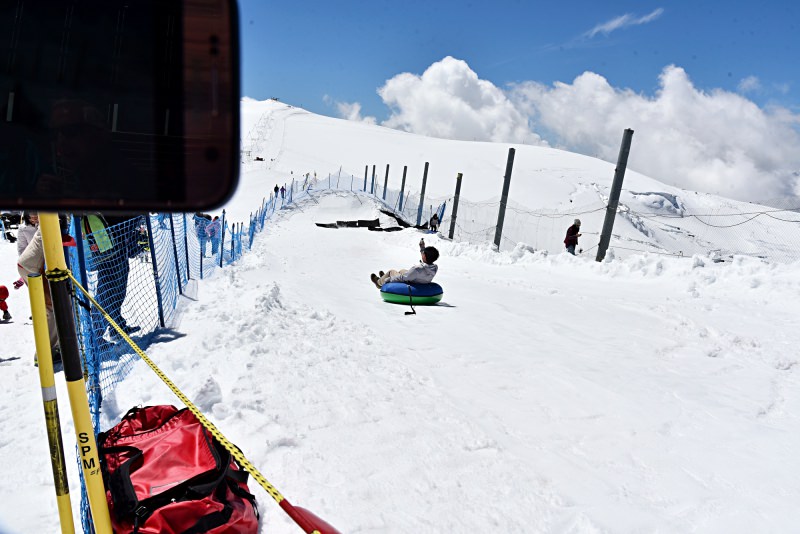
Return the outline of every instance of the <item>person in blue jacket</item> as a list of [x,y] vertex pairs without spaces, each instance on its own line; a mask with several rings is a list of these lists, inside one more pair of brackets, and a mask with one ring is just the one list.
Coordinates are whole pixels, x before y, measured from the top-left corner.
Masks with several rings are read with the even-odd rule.
[[221,222],[219,216],[215,216],[211,222],[207,225],[205,230],[207,235],[211,241],[212,245],[212,255],[216,255],[219,249],[220,242],[221,238]]

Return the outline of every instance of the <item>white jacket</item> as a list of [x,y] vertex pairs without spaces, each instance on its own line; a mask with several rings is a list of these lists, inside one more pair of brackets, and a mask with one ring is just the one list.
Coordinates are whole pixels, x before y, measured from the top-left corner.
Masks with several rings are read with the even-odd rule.
[[33,238],[38,229],[38,226],[29,225],[25,225],[20,227],[17,232],[17,242],[18,256],[22,254],[27,246]]
[[37,229],[29,244],[18,258],[18,272],[27,285],[27,275],[32,274],[41,273],[44,267],[45,261],[43,244],[41,234]]
[[431,283],[438,270],[438,266],[434,264],[426,264],[421,262],[418,264],[408,269],[406,273],[396,276],[390,277],[387,282],[394,282],[425,283]]

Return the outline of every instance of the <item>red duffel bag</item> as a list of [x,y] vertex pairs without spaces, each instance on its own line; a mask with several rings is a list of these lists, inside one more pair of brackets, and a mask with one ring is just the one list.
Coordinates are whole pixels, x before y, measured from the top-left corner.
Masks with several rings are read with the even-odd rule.
[[246,484],[248,474],[239,468],[227,450],[206,430],[189,410],[163,405],[131,409],[116,426],[98,436],[98,445],[114,534],[256,534],[258,530],[258,515],[254,498]]

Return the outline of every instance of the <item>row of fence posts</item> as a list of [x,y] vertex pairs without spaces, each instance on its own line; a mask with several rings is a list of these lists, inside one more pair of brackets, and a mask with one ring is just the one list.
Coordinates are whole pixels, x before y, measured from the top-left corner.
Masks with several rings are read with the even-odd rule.
[[[597,254],[596,261],[602,261],[608,248],[630,149],[633,130],[626,128],[623,138]],[[515,148],[509,148],[494,242],[495,248],[499,250],[501,241],[515,154]],[[158,304],[160,326],[165,327],[165,321],[156,253],[150,217],[145,216]],[[457,222],[459,201],[463,174],[458,172],[456,179],[456,186],[448,238],[454,239]],[[173,251],[176,267],[177,285],[181,295],[183,290],[181,280],[173,215],[169,213]],[[230,257],[233,262],[237,257],[236,241],[241,238],[243,223],[237,223],[232,226],[230,234]],[[429,166],[429,162],[425,162],[422,186],[417,214],[417,227],[421,223]],[[222,213],[219,253],[219,266],[223,267],[226,231],[226,209]],[[261,207],[254,220],[251,213],[251,229],[258,223],[263,230],[265,208],[269,206],[264,196]],[[186,222],[186,216],[184,213],[183,222],[186,257],[186,278],[191,279]],[[399,209],[402,213],[403,197],[408,166],[404,166],[402,184],[398,200],[400,204]],[[386,197],[390,166],[387,163],[384,184],[383,201]],[[370,193],[374,195],[376,165],[373,165]],[[203,250],[200,251],[200,279],[204,279]],[[274,213],[278,198],[271,195],[270,201]],[[81,253],[81,270],[85,272],[84,260]],[[365,192],[369,164],[365,168]],[[251,247],[254,236],[252,230],[249,238]],[[294,182],[288,191],[293,191]]]
[[[162,287],[157,258],[152,226],[151,217],[148,215],[144,217],[147,230],[149,250],[155,285],[160,327],[165,327],[165,316],[162,298]],[[170,223],[170,231],[177,284],[179,294],[183,294],[182,276],[178,254],[177,239],[175,233],[175,220],[171,212],[168,216]],[[78,254],[80,275],[82,284],[86,287],[86,265],[85,254],[82,244],[83,239],[80,221],[80,216],[76,216],[77,222],[74,226]],[[230,234],[230,262],[234,261],[241,256],[241,243],[237,248],[237,241],[240,242],[243,230],[243,223],[233,223]],[[186,214],[182,214],[184,235],[184,246],[186,265],[186,279],[190,280],[192,275],[190,266]],[[220,242],[218,251],[219,255],[219,267],[223,266],[224,261],[226,229],[225,220],[227,211],[223,210],[222,217]],[[204,279],[204,250],[201,249],[199,265],[200,269],[199,273],[200,279]],[[252,236],[250,243],[252,246]]]
[[[604,259],[610,240],[617,209],[631,144],[633,129],[626,129],[624,132],[603,226],[597,252],[596,261],[600,262]],[[515,155],[515,148],[509,148],[494,239],[494,248],[499,251],[501,242]],[[463,173],[457,173],[456,184],[449,231],[447,236],[450,240],[454,239]],[[429,166],[429,162],[425,162],[424,167],[420,197],[417,213],[416,226],[421,225]],[[395,206],[396,211],[403,212],[403,197],[406,181],[407,166],[404,166],[400,194],[398,198],[399,208]],[[369,193],[375,196],[376,165],[372,165],[372,175]],[[390,165],[386,164],[386,169],[382,199],[386,200]],[[365,165],[365,170],[363,191],[367,192],[367,180],[369,172],[369,165]]]

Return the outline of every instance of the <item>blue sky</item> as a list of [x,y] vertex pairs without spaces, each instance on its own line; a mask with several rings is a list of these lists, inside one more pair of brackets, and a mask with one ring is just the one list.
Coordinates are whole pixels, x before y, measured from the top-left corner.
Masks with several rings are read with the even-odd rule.
[[658,88],[658,74],[670,63],[683,68],[699,90],[720,89],[742,92],[759,105],[777,103],[796,111],[800,110],[800,2],[678,2],[656,3],[634,2],[532,2],[501,0],[489,2],[459,2],[447,0],[390,2],[266,2],[262,0],[244,0],[239,3],[242,33],[243,95],[259,99],[274,97],[324,115],[338,115],[331,101],[360,102],[364,114],[383,120],[390,112],[376,92],[388,79],[403,72],[421,74],[427,67],[448,55],[465,61],[477,75],[501,88],[512,82],[535,81],[548,85],[556,81],[569,82],[586,70],[601,74],[612,86],[652,95]]
[[636,133],[629,163],[631,168],[671,185],[748,201],[763,201],[800,196],[800,1],[671,2],[567,1],[530,2],[503,0],[470,3],[446,0],[391,2],[267,2],[244,0],[240,4],[243,50],[243,95],[261,100],[273,97],[313,112],[440,138],[545,145],[616,162],[622,130],[632,128]]

